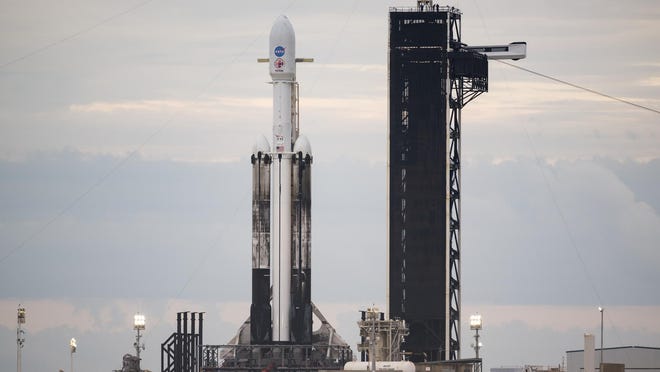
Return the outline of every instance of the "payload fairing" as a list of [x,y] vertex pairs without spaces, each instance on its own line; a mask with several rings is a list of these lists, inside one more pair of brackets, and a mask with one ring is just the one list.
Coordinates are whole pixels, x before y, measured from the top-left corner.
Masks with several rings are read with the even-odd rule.
[[251,344],[282,343],[312,344],[311,265],[311,148],[307,138],[299,135],[298,116],[298,89],[296,78],[295,34],[291,24],[286,16],[280,16],[275,22],[270,32],[268,61],[273,88],[273,125],[272,148],[263,136],[258,139],[253,149],[252,159],[253,173],[252,301],[250,319],[250,340]]

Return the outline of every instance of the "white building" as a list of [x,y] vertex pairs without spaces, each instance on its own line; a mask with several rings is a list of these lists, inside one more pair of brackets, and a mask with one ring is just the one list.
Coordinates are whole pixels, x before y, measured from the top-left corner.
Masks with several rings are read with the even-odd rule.
[[[607,348],[602,349],[603,353],[603,363],[608,363],[625,364],[625,372],[660,372],[660,348],[653,347],[631,346]],[[572,351],[567,351],[567,361],[566,372],[584,372],[584,350],[576,350]],[[601,356],[601,349],[595,349],[595,361],[596,371],[599,371]]]
[[523,366],[518,366],[500,367],[496,367],[490,368],[490,372],[560,372],[559,366],[555,367],[534,365],[527,365]]

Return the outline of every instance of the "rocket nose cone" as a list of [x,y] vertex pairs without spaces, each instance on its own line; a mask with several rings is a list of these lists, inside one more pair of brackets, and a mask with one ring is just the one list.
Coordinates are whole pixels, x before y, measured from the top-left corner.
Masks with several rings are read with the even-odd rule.
[[273,78],[290,80],[294,78],[296,69],[295,54],[295,33],[292,24],[286,16],[282,15],[275,20],[271,29],[269,40],[269,49],[270,73]]
[[295,33],[292,25],[288,17],[284,15],[280,15],[275,21],[272,26],[270,34],[271,41],[273,39],[295,39]]
[[311,156],[312,155],[311,146],[309,141],[304,135],[300,135],[297,139],[294,145],[294,153],[297,153],[302,152],[303,156],[309,155]]
[[253,143],[252,154],[255,155],[259,153],[259,152],[263,153],[267,153],[270,152],[270,145],[268,141],[264,135],[260,135],[255,141],[254,145]]
[[273,24],[273,29],[281,27],[284,28],[288,28],[292,30],[293,28],[291,23],[289,19],[286,15],[282,14],[276,18],[276,19]]

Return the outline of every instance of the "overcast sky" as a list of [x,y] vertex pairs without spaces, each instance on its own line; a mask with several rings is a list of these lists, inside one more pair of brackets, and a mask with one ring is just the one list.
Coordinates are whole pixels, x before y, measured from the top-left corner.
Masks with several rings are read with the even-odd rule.
[[[176,311],[206,311],[205,344],[225,344],[250,312],[250,150],[257,135],[270,135],[271,95],[267,66],[255,60],[266,56],[270,26],[279,14],[287,14],[296,31],[298,57],[315,57],[315,63],[299,65],[301,130],[310,140],[314,152],[313,189],[313,300],[354,349],[358,338],[358,311],[374,304],[385,309],[386,270],[387,58],[388,6],[414,5],[414,1],[136,1],[28,1],[1,1],[0,24],[0,371],[16,368],[16,307],[27,307],[26,342],[23,352],[23,371],[53,371],[69,368],[68,340],[77,338],[76,370],[107,371],[120,368],[122,355],[133,351],[132,315],[139,310],[148,319],[142,368],[160,370],[160,345],[175,329]],[[605,307],[605,346],[638,345],[660,347],[660,133],[660,115],[588,93],[491,61],[489,90],[462,110],[462,282],[463,320],[477,312],[483,315],[484,368],[528,364],[559,365],[567,350],[582,349],[584,332],[600,333],[599,305]],[[448,2],[463,11],[463,42],[474,45],[527,41],[528,57],[517,65],[652,108],[660,110],[660,5],[655,1],[472,1]],[[463,321],[462,357],[473,357],[471,333]]]

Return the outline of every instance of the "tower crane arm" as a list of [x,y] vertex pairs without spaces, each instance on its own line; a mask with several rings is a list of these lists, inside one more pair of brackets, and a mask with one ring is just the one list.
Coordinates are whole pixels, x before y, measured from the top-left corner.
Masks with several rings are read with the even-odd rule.
[[486,55],[489,60],[507,59],[518,60],[526,57],[526,42],[514,42],[507,45],[496,45],[474,46],[463,46],[467,50],[477,52]]

